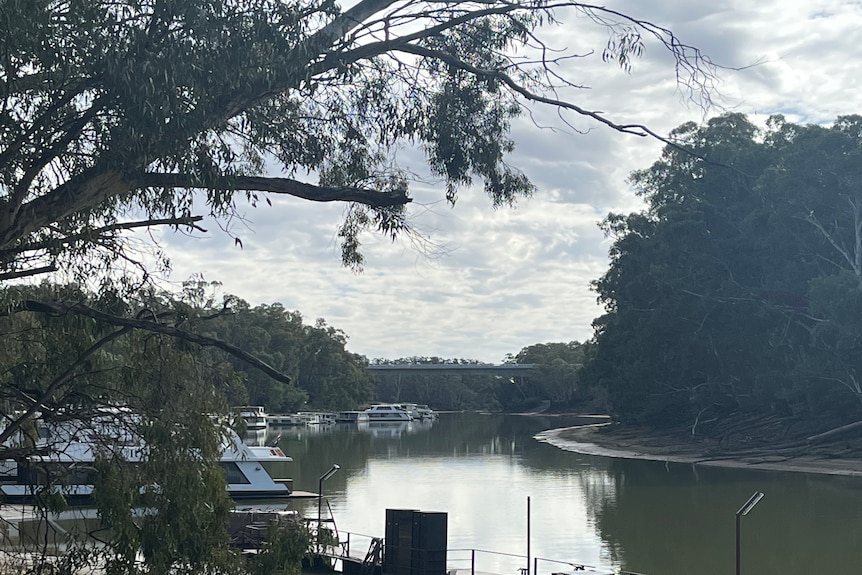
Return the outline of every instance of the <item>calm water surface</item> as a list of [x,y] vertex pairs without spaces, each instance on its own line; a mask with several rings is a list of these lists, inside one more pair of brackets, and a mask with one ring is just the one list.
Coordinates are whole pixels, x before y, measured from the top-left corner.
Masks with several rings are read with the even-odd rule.
[[[527,502],[530,497],[531,556],[614,567],[650,575],[727,574],[735,572],[735,512],[755,490],[767,495],[742,522],[742,572],[755,574],[792,573],[860,573],[862,565],[862,479],[810,474],[725,469],[580,455],[532,439],[537,432],[578,423],[571,417],[513,416],[470,414],[444,414],[432,425],[395,425],[367,429],[345,426],[269,430],[270,437],[282,431],[281,447],[296,460],[287,471],[297,489],[317,492],[319,477],[335,463],[342,469],[323,484],[339,530],[383,537],[386,508],[447,512],[449,549],[476,549],[527,555]],[[478,569],[516,575],[521,562],[483,554]],[[311,516],[317,515],[317,499],[291,505]],[[450,563],[466,555],[450,552]]]

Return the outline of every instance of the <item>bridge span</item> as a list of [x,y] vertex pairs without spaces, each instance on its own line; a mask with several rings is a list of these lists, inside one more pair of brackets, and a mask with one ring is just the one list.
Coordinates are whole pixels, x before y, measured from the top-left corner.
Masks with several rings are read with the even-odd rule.
[[366,369],[373,375],[380,375],[391,374],[395,375],[414,374],[430,374],[435,373],[451,375],[489,375],[510,377],[515,376],[528,376],[530,371],[535,368],[536,364],[409,364],[383,364],[377,365],[371,364]]

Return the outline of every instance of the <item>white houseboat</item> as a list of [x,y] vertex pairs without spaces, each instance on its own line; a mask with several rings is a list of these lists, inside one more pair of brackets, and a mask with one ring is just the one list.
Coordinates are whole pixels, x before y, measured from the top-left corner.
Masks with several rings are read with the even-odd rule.
[[[17,464],[17,475],[14,483],[5,483],[0,486],[4,502],[28,502],[44,485],[46,472],[61,478],[62,483],[54,486],[71,501],[82,502],[90,498],[93,492],[92,473],[97,453],[103,454],[107,448],[115,455],[132,464],[140,462],[145,455],[146,449],[139,441],[119,442],[109,446],[102,442],[71,441],[63,444],[51,444],[51,453],[44,455],[33,455]],[[292,458],[284,454],[280,448],[267,446],[248,446],[231,430],[227,430],[219,465],[225,473],[228,494],[235,499],[265,499],[290,497],[289,480],[275,480],[266,469],[266,464],[291,462]]]
[[292,426],[305,425],[305,423],[301,417],[297,414],[279,414],[277,415],[268,415],[267,418],[268,425],[274,427],[288,427]]
[[248,431],[265,430],[267,427],[267,415],[264,406],[237,406],[232,409],[244,420]]
[[369,421],[369,414],[365,411],[347,410],[349,411],[340,411],[335,413],[335,423],[355,424],[368,423]]
[[369,422],[386,421],[411,421],[412,418],[406,409],[400,404],[376,404],[365,410],[368,415]]
[[323,412],[301,411],[296,414],[305,425],[327,425],[335,423],[335,417],[333,413]]

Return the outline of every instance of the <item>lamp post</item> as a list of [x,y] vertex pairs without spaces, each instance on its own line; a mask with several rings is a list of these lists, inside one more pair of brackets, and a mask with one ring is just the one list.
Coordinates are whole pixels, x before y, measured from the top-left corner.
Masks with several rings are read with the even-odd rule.
[[318,497],[318,515],[317,519],[318,537],[321,529],[322,513],[323,487],[324,480],[325,481],[334,475],[340,468],[339,464],[334,464],[330,469],[319,478]]
[[754,493],[736,513],[736,575],[740,575],[740,568],[741,564],[740,555],[740,531],[741,517],[748,514],[764,496],[764,493],[758,491]]

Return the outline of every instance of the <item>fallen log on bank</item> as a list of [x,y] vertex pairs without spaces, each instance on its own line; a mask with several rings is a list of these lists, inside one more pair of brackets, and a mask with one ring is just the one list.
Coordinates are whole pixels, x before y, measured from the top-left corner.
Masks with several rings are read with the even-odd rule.
[[862,429],[862,421],[858,421],[853,423],[844,425],[825,432],[808,437],[807,441],[809,445],[814,444],[821,443],[851,432]]

